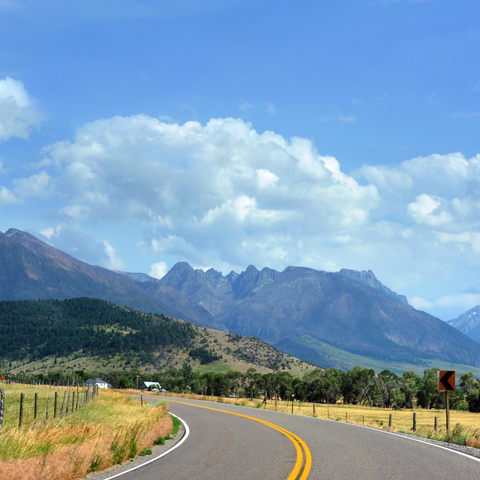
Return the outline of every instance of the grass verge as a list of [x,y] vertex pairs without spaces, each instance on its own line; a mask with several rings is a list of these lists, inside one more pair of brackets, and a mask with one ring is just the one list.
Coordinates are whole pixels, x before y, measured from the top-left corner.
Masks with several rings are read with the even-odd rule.
[[[53,419],[52,397],[55,390],[44,387],[33,387],[6,385],[5,390],[6,403],[4,428],[0,431],[0,479],[5,480],[67,480],[83,478],[90,472],[102,470],[136,456],[140,452],[144,452],[160,437],[165,437],[172,429],[173,424],[166,402],[160,402],[156,404],[144,403],[143,408],[138,400],[120,393],[102,390],[96,399],[65,417]],[[25,392],[25,404],[23,428],[18,428],[18,416],[20,392]],[[38,393],[37,422],[33,421],[34,401],[34,393]],[[50,393],[50,403],[49,422],[45,424],[47,402]],[[63,390],[59,391],[59,398],[63,398]]]

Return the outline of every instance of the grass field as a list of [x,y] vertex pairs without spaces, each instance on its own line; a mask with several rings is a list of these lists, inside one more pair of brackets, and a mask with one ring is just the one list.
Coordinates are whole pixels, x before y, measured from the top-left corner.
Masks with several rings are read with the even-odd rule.
[[[338,404],[334,405],[316,404],[314,413],[313,404],[295,401],[293,407],[293,414],[328,419],[373,427],[397,432],[412,433],[413,421],[413,413],[416,413],[416,422],[417,430],[415,434],[422,437],[435,439],[480,448],[480,414],[454,410],[450,410],[450,436],[446,429],[446,415],[444,410],[428,410],[419,408],[407,409],[399,411],[374,407],[358,406]],[[292,402],[278,401],[275,407],[275,400],[268,400],[266,406],[262,403],[262,399],[249,400],[244,398],[234,399],[219,397],[212,397],[188,394],[178,394],[166,393],[160,395],[182,398],[187,398],[211,401],[221,403],[227,403],[255,408],[260,408],[292,414]],[[435,417],[437,417],[438,431],[434,431]],[[392,427],[389,429],[389,419],[392,414]]]
[[[165,401],[154,405],[147,404],[142,407],[139,401],[116,392],[101,390],[99,396],[79,409],[60,419],[60,405],[58,409],[57,419],[53,419],[53,405],[52,400],[55,391],[59,391],[59,398],[63,399],[64,389],[39,386],[15,385],[1,385],[5,390],[5,415],[3,428],[0,432],[0,479],[5,480],[36,480],[40,479],[57,480],[67,480],[84,477],[90,472],[104,469],[133,457],[152,445],[160,437],[165,437],[172,428],[172,421]],[[18,425],[21,392],[25,393],[24,422],[20,429]],[[37,422],[34,418],[34,393],[38,393],[38,407]],[[45,425],[48,395],[50,395],[49,419]]]

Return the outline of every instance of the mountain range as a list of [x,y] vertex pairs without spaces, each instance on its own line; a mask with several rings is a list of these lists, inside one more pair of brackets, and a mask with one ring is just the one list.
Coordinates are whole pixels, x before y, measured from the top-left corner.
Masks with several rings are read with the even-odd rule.
[[345,269],[335,273],[300,267],[287,267],[282,273],[266,267],[259,271],[252,265],[239,274],[232,271],[227,276],[213,269],[206,271],[194,269],[186,262],[177,263],[160,281],[143,274],[115,272],[99,267],[89,265],[42,242],[32,235],[12,228],[5,233],[0,233],[0,300],[52,298],[94,297],[125,305],[146,312],[162,313],[189,321],[197,325],[258,337],[285,352],[320,366],[345,366],[349,362],[341,363],[347,354],[390,364],[428,365],[434,359],[446,362],[480,367],[480,344],[441,320],[411,307],[405,297],[397,294],[381,283],[372,272],[358,272]]
[[90,265],[48,245],[30,234],[12,228],[4,233],[0,233],[0,300],[47,299],[64,299],[78,297],[92,297],[107,300],[145,312],[160,313],[174,317],[187,319],[198,325],[221,329],[226,329],[214,320],[209,312],[199,305],[188,299],[183,293],[156,282],[145,282],[137,281],[129,276],[100,267]]
[[215,319],[229,330],[243,335],[256,336],[282,350],[316,364],[328,366],[332,363],[325,351],[325,344],[340,350],[379,360],[418,364],[434,358],[448,362],[480,366],[480,345],[439,319],[411,307],[405,298],[393,292],[378,281],[372,272],[358,272],[343,270],[337,273],[326,272],[302,267],[287,267],[282,273],[265,267],[260,272],[252,265],[239,275],[233,272],[225,276],[213,269],[207,271],[195,270],[186,262],[177,263],[159,282],[180,291],[193,301],[207,309]]
[[447,323],[460,331],[470,338],[480,343],[480,305],[478,305],[473,308],[469,310],[455,319],[448,321]]

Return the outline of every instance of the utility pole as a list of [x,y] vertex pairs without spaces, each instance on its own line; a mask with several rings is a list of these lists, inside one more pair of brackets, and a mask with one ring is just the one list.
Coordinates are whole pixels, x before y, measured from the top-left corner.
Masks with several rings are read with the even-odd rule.
[[137,382],[136,384],[136,388],[138,391],[138,383],[140,375],[136,375]]

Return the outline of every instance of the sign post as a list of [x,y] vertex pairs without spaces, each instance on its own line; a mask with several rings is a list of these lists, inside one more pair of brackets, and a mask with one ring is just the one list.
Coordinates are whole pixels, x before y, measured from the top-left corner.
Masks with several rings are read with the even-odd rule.
[[449,391],[456,391],[455,380],[455,371],[439,371],[439,391],[445,391],[446,400],[446,422],[447,434],[450,435],[450,422],[449,399]]

